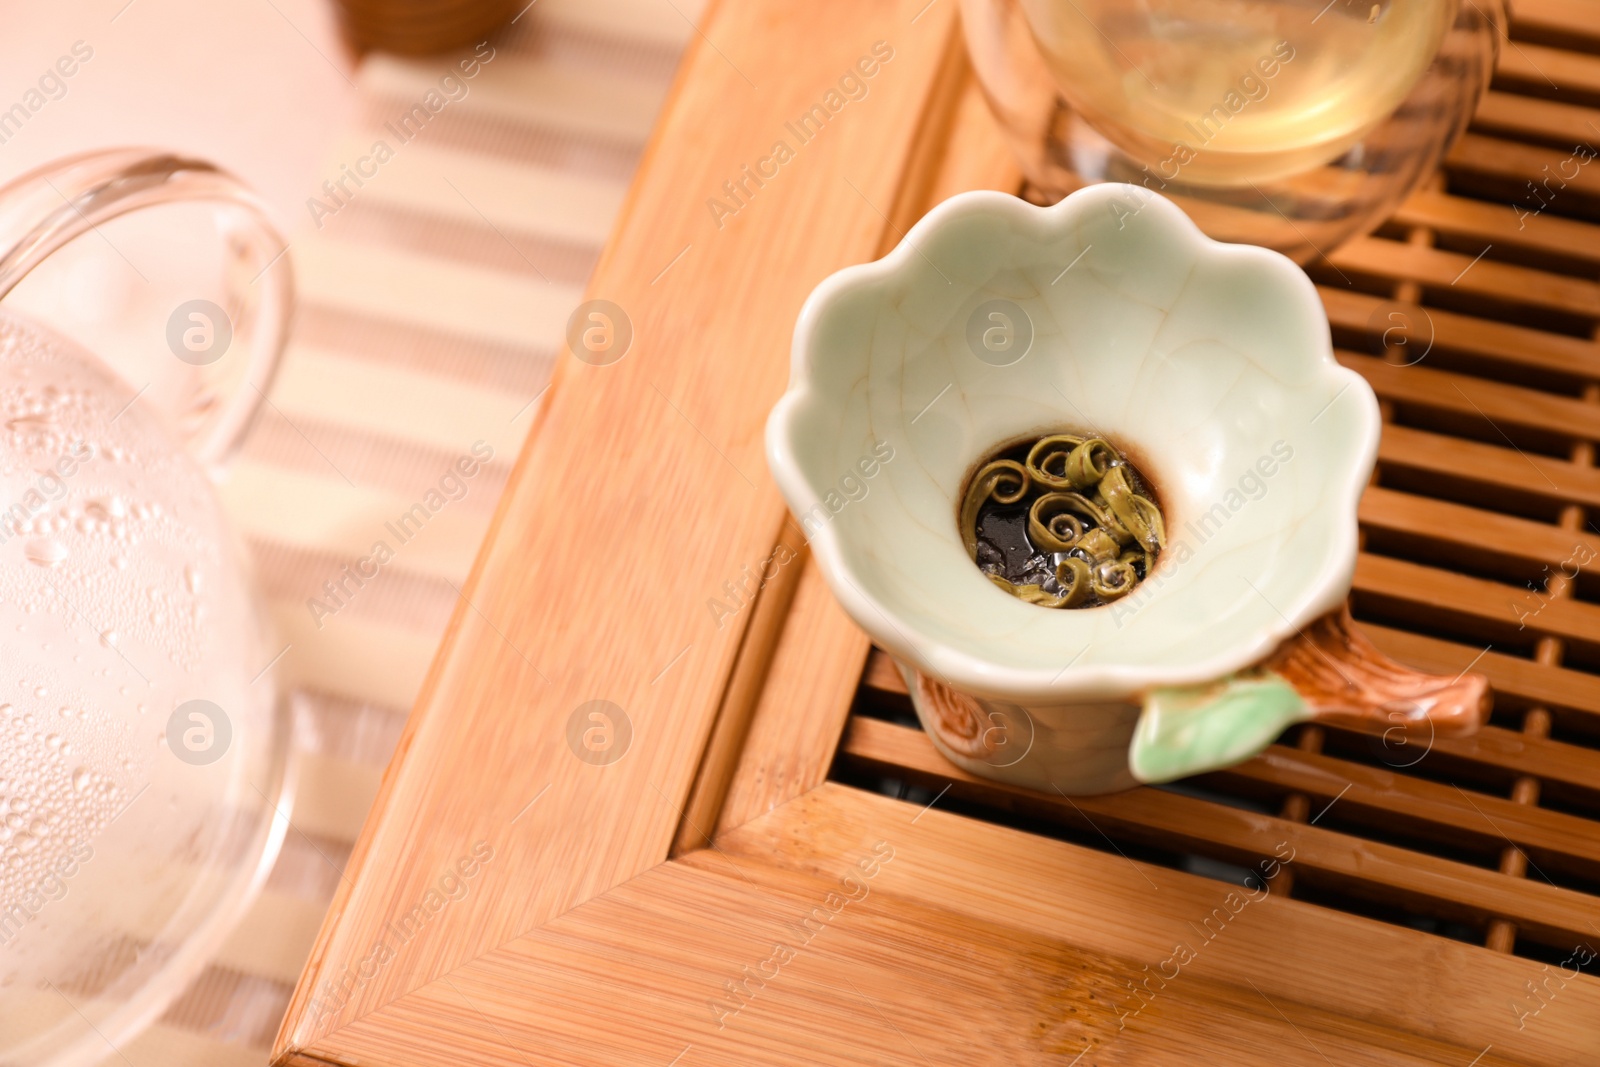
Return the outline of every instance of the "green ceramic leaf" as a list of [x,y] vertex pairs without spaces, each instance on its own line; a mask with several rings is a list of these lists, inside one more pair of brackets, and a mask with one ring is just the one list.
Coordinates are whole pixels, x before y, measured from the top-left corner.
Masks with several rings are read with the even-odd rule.
[[1252,671],[1205,685],[1156,689],[1147,694],[1128,757],[1134,776],[1147,783],[1162,782],[1234,764],[1260,752],[1290,724],[1309,718],[1306,706],[1298,692],[1278,674],[1268,671]]

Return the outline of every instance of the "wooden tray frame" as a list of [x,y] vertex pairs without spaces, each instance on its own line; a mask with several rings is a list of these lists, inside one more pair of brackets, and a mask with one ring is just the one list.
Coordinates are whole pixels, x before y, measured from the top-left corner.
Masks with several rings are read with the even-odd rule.
[[[1535,1019],[1514,1010],[1549,967],[1271,895],[1242,904],[1220,883],[862,792],[827,779],[870,648],[821,583],[764,468],[761,428],[787,377],[789,333],[803,297],[829,271],[885,253],[930,204],[969,187],[1016,189],[1019,179],[965,68],[954,1],[728,3],[703,20],[589,294],[625,308],[635,330],[630,351],[609,367],[565,359],[515,470],[283,1024],[273,1061],[300,1067],[338,1065],[1059,1063],[1066,1064],[1593,1064],[1600,1041],[1600,982],[1565,982]],[[894,49],[868,87],[721,225],[701,201],[716,195],[881,40]],[[594,699],[620,706],[632,731],[614,763],[580,760],[569,740],[574,714]],[[730,616],[707,608],[751,569],[772,574],[751,603]],[[1535,4],[1532,19],[1561,28],[1578,19],[1568,2]],[[1176,944],[1200,948],[1175,964]]]

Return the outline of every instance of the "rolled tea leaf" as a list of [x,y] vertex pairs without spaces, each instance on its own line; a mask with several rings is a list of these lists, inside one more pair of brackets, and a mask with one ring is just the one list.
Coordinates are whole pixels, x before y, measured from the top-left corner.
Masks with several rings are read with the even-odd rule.
[[1119,545],[1125,546],[1134,543],[1136,539],[1133,533],[1128,530],[1119,519],[1117,515],[1102,499],[1096,502],[1101,505],[1101,512],[1104,518],[1100,525]]
[[1146,543],[1146,548],[1152,552],[1165,547],[1166,534],[1163,516],[1157,505],[1147,497],[1135,495],[1133,501],[1135,508],[1141,512],[1149,529],[1153,532],[1155,540],[1153,545]]
[[1119,456],[1109,443],[1099,438],[1090,438],[1075,447],[1066,461],[1065,472],[1066,477],[1073,487],[1081,490],[1094,486],[1105,476]]
[[1120,528],[1147,550],[1154,551],[1164,546],[1165,532],[1161,515],[1153,502],[1135,492],[1129,483],[1126,467],[1120,465],[1110,469],[1099,483],[1099,491]]
[[[992,496],[997,503],[1013,504],[1021,500],[1026,493],[1030,483],[1030,475],[1022,465],[1013,460],[995,460],[981,468],[973,478],[962,504],[959,523],[966,550],[970,558],[977,560],[977,517],[982,504]],[[1014,483],[1015,489],[1005,488]]]
[[1111,522],[1112,518],[1106,509],[1081,493],[1069,491],[1067,492],[1048,493],[1037,498],[1033,507],[1041,510],[1042,518],[1063,511],[1071,512],[1087,520],[1086,525],[1104,526]]
[[1104,501],[1108,509],[1119,510],[1126,506],[1127,500],[1134,495],[1132,488],[1128,481],[1126,467],[1119,465],[1109,470],[1096,486],[1096,499]]
[[1015,596],[1020,596],[1018,591],[1019,587],[1002,576],[988,572],[984,572],[985,576],[995,585],[1005,591]]
[[1051,608],[1069,607],[1075,604],[1064,598],[1051,594],[1038,584],[1011,585],[1010,592],[1016,597],[1028,603]]
[[1092,579],[1088,562],[1076,557],[1067,557],[1056,568],[1056,578],[1063,591],[1059,597],[1062,607],[1075,607],[1086,601],[1092,593]]
[[1057,602],[1058,598],[1047,592],[1039,584],[1014,584],[1004,577],[993,574],[986,574],[993,584],[1015,597],[1029,603],[1047,607],[1065,606]]
[[1088,531],[1077,542],[1075,549],[1091,562],[1096,564],[1116,560],[1122,550],[1116,540],[1104,528],[1096,528]]
[[1090,574],[1093,591],[1104,601],[1114,601],[1129,593],[1138,583],[1139,579],[1133,565],[1119,560],[1108,560],[1097,565]]
[[1083,560],[1073,558],[1063,562],[1057,569],[1056,575],[1063,587],[1063,593],[1059,595],[1051,594],[1039,584],[1014,584],[1002,577],[991,574],[987,575],[994,584],[1027,603],[1050,608],[1075,607],[1085,602],[1092,594],[1091,581],[1088,566]]
[[1026,468],[1033,479],[1040,484],[1052,489],[1063,490],[1073,488],[1073,484],[1066,475],[1066,466],[1072,451],[1082,444],[1084,439],[1074,435],[1059,434],[1043,437],[1033,445],[1026,458]]
[[1036,498],[1029,512],[1028,537],[1034,548],[1053,553],[1070,551],[1085,533],[1085,524],[1073,512],[1078,509],[1071,498],[1079,494],[1051,493]]

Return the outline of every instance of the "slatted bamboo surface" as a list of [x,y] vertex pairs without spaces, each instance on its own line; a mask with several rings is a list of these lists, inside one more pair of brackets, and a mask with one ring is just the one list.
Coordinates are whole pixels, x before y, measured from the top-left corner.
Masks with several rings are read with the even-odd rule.
[[[1324,298],[1340,361],[1363,374],[1378,394],[1385,421],[1378,469],[1359,510],[1364,544],[1356,575],[1354,609],[1382,649],[1403,660],[1444,674],[1480,669],[1496,688],[1494,722],[1476,738],[1405,745],[1313,725],[1292,730],[1265,754],[1239,767],[1171,787],[1094,800],[1031,799],[969,779],[951,788],[980,817],[1014,821],[1022,810],[1036,829],[1183,868],[1212,870],[1206,860],[1249,864],[1269,836],[1276,840],[1325,811],[1283,890],[1297,898],[1553,963],[1600,937],[1600,597],[1596,451],[1600,425],[1600,183],[1586,168],[1600,146],[1600,57],[1593,48],[1600,8],[1530,4],[1517,11],[1545,27],[1568,18],[1595,20],[1562,48],[1511,40],[1472,127],[1431,182],[1374,235],[1354,240],[1307,267]],[[881,651],[873,650],[844,740],[838,777],[911,795],[910,785],[936,790],[955,774],[917,729],[900,675]]]
[[[563,358],[279,1033],[281,1064],[1087,1064],[1591,1064],[1600,1059],[1600,961],[1568,962],[1600,947],[1600,527],[1600,178],[1587,166],[1531,218],[1510,207],[1540,169],[1599,139],[1600,8],[1587,0],[1520,3],[1494,88],[1439,175],[1379,230],[1309,267],[1327,306],[1340,358],[1374,384],[1386,421],[1375,482],[1364,499],[1354,610],[1377,644],[1399,659],[1436,671],[1482,670],[1495,686],[1496,714],[1477,738],[1404,746],[1329,728],[1297,727],[1256,760],[1174,786],[1082,800],[1028,792],[969,777],[942,759],[916,725],[896,672],[839,610],[803,549],[730,619],[707,618],[706,601],[790,536],[760,455],[761,422],[787,378],[787,339],[802,298],[829,270],[883,254],[932,203],[967,188],[1022,188],[965,65],[952,4],[814,2],[716,5],[701,25],[589,294],[628,309],[636,348],[609,368]],[[721,227],[702,205],[879,39],[896,54],[859,101]],[[400,944],[390,932],[477,840],[494,848],[473,886]],[[596,698],[622,709],[632,741],[613,761],[575,759],[568,723]],[[1244,874],[1289,856],[1261,899],[1238,905]],[[627,598],[594,596],[625,563],[640,580]],[[1408,347],[1381,343],[1391,309],[1409,316]]]

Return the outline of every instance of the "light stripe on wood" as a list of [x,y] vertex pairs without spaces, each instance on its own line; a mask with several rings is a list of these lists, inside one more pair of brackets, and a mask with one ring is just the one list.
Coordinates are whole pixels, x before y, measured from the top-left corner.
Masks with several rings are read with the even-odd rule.
[[[657,145],[693,138],[695,153],[648,155],[616,239],[603,257],[591,290],[627,308],[636,332],[634,352],[611,367],[565,361],[492,525],[492,543],[464,587],[476,610],[459,609],[400,744],[409,757],[391,768],[352,862],[354,890],[340,893],[280,1039],[280,1053],[319,1041],[326,1028],[303,1013],[320,979],[363,957],[397,901],[413,900],[475,840],[493,841],[497,854],[472,895],[452,905],[449,922],[428,929],[404,966],[385,969],[326,1024],[333,1030],[524,929],[529,929],[664,860],[745,622],[716,631],[703,600],[745,563],[766,557],[784,508],[761,475],[761,422],[787,377],[787,341],[794,310],[818,277],[879,250],[885,223],[876,204],[893,205],[913,136],[899,116],[916,111],[942,70],[955,28],[953,7],[932,8],[916,22],[912,3],[862,8],[830,2],[821,6],[718,7],[704,34],[742,43],[726,55],[697,46],[654,135]],[[686,190],[716,189],[797,114],[879,40],[893,37],[895,52],[860,107],[839,117],[738,221],[739,240],[717,232],[708,216],[678,210]],[[586,764],[568,747],[567,725],[574,712],[597,698],[612,701],[628,714],[634,737],[625,757],[608,766]],[[837,35],[795,52],[792,39],[847,13],[860,35]],[[593,590],[616,582],[622,562],[651,577],[626,598],[596,597]],[[729,60],[757,71],[783,62],[792,75],[753,93]],[[476,767],[473,787],[449,786],[433,770],[465,761]],[[718,361],[716,389],[705,388],[706,352],[743,354]],[[873,166],[843,184],[836,168],[871,155]],[[793,219],[821,212],[827,229],[794,227]],[[650,683],[687,643],[694,645],[655,687]],[[627,472],[627,478],[595,478],[594,470]],[[581,447],[585,463],[557,462]],[[411,858],[402,866],[391,861],[402,844]],[[546,784],[549,792],[511,824]]]
[[482,538],[483,519],[469,511],[445,508],[430,517],[422,529],[401,546],[384,525],[396,521],[418,503],[418,497],[360,487],[353,489],[333,474],[313,475],[241,461],[232,467],[220,493],[237,529],[248,538],[274,541],[307,550],[323,551],[354,560],[370,553],[376,540],[389,540],[399,564],[418,573],[461,581]]

